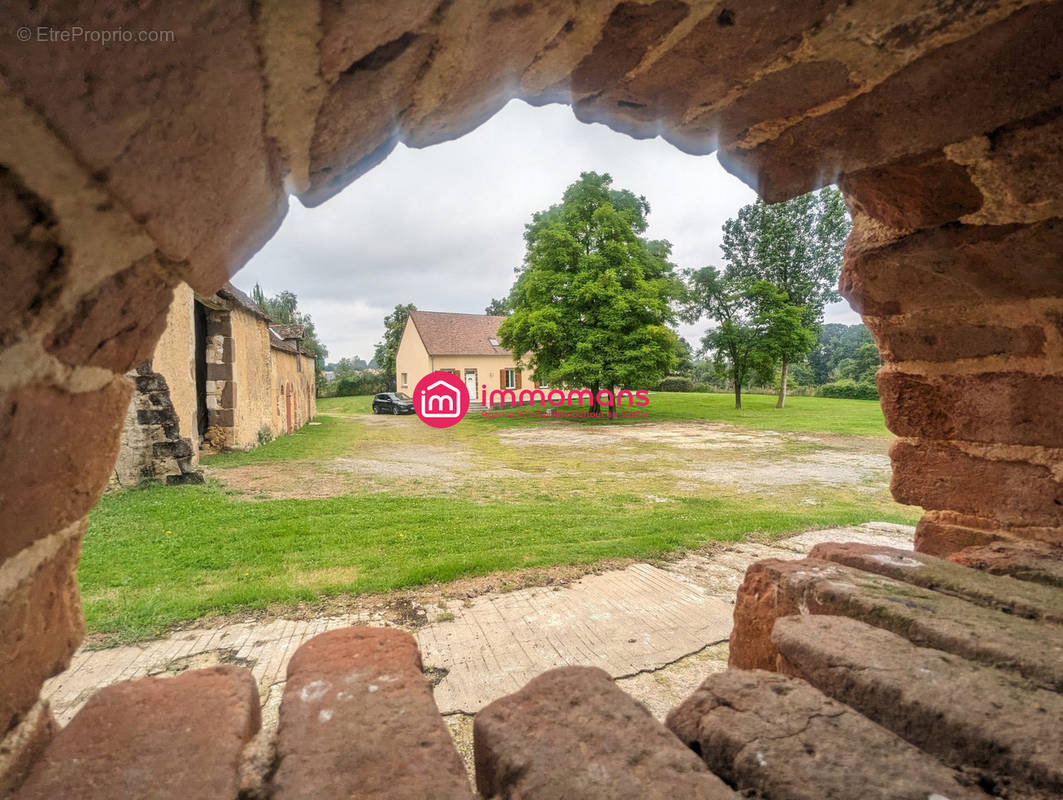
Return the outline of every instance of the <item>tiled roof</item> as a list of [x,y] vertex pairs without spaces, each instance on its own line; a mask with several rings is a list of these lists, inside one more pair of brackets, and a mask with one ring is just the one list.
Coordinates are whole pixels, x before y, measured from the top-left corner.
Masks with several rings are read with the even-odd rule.
[[443,312],[412,311],[410,317],[429,355],[488,355],[509,356],[509,351],[502,347],[491,343],[491,339],[497,340],[497,332],[500,325],[507,317]]

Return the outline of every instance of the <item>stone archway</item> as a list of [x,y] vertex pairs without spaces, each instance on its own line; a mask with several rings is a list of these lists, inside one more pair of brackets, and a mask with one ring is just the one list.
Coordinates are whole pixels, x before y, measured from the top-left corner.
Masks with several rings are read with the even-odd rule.
[[[380,161],[399,140],[417,148],[463,135],[517,95],[532,103],[567,102],[582,121],[600,121],[634,136],[662,135],[687,153],[719,152],[723,164],[774,201],[838,179],[856,218],[842,280],[843,292],[869,323],[887,360],[879,381],[889,427],[901,437],[893,451],[895,496],[928,509],[919,530],[919,549],[936,554],[995,539],[1063,541],[1063,195],[1060,191],[1063,89],[1057,33],[1063,23],[1063,3],[1020,0],[959,4],[832,1],[746,4],[553,0],[480,4],[465,0],[345,0],[214,4],[206,1],[107,8],[72,2],[4,9],[30,40],[0,47],[0,232],[5,260],[0,329],[0,640],[16,644],[0,655],[0,736],[32,710],[43,679],[62,668],[83,635],[74,572],[86,515],[108,479],[131,389],[122,373],[149,355],[177,281],[212,293],[277,229],[290,190],[310,205],[320,203]],[[122,31],[134,38],[107,45],[62,38],[75,25],[83,31]],[[139,41],[141,31],[170,32],[169,41]]]

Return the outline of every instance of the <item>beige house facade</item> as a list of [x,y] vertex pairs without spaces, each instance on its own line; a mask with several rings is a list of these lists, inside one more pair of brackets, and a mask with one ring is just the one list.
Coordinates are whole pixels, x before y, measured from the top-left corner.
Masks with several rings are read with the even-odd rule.
[[533,388],[537,386],[529,371],[520,369],[511,353],[499,344],[498,329],[505,317],[445,312],[413,311],[409,315],[396,355],[396,390],[411,395],[419,380],[433,371],[447,371],[462,379],[469,390],[472,401],[483,403],[485,385],[488,393],[496,390]]
[[129,373],[136,389],[127,411],[120,450],[110,484],[115,487],[135,485],[147,480],[174,484],[202,482],[198,453],[202,445],[216,449],[248,449],[304,426],[316,413],[315,361],[301,344],[302,326],[272,324],[247,295],[228,284],[212,296],[200,296],[184,283],[176,288],[164,330],[149,361]]

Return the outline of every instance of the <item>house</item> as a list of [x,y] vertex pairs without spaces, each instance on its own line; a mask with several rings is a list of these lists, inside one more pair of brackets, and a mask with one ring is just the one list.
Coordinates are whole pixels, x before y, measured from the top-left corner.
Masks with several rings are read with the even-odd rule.
[[303,326],[274,324],[247,295],[229,283],[212,296],[200,296],[184,283],[176,288],[162,334],[149,361],[129,373],[135,388],[123,428],[119,455],[112,475],[111,486],[129,486],[151,479],[173,484],[203,481],[198,465],[200,447],[206,445],[218,449],[248,449],[304,426],[316,414],[315,359],[302,347]]
[[472,402],[483,402],[482,394],[484,385],[488,391],[537,387],[529,372],[522,373],[511,353],[499,344],[498,328],[507,317],[445,312],[413,311],[408,317],[396,355],[396,390],[410,395],[421,378],[434,371],[446,371],[460,377],[468,388]]

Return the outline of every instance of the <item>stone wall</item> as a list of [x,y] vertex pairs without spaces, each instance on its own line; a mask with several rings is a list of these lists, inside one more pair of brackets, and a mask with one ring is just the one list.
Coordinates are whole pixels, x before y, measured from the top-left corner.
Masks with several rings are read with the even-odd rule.
[[[0,50],[0,243],[5,259],[5,286],[0,298],[0,619],[0,737],[24,743],[42,681],[63,667],[83,636],[74,572],[85,517],[110,477],[132,388],[125,371],[149,360],[178,282],[210,295],[272,235],[285,214],[287,185],[308,205],[321,203],[384,158],[399,141],[416,148],[455,138],[475,128],[516,95],[533,103],[568,102],[578,117],[639,136],[661,135],[690,154],[719,150],[722,163],[773,201],[840,179],[858,219],[847,257],[844,290],[870,319],[887,356],[881,386],[889,423],[903,438],[894,451],[897,497],[927,506],[919,547],[940,552],[985,537],[1061,537],[1058,299],[1060,274],[1057,111],[1063,102],[1058,40],[1063,4],[1036,0],[937,2],[708,3],[547,0],[537,3],[410,0],[390,4],[288,0],[92,5],[61,1],[5,10],[33,35],[37,29],[168,30],[170,42],[9,41]],[[978,395],[953,401],[966,385]]]

